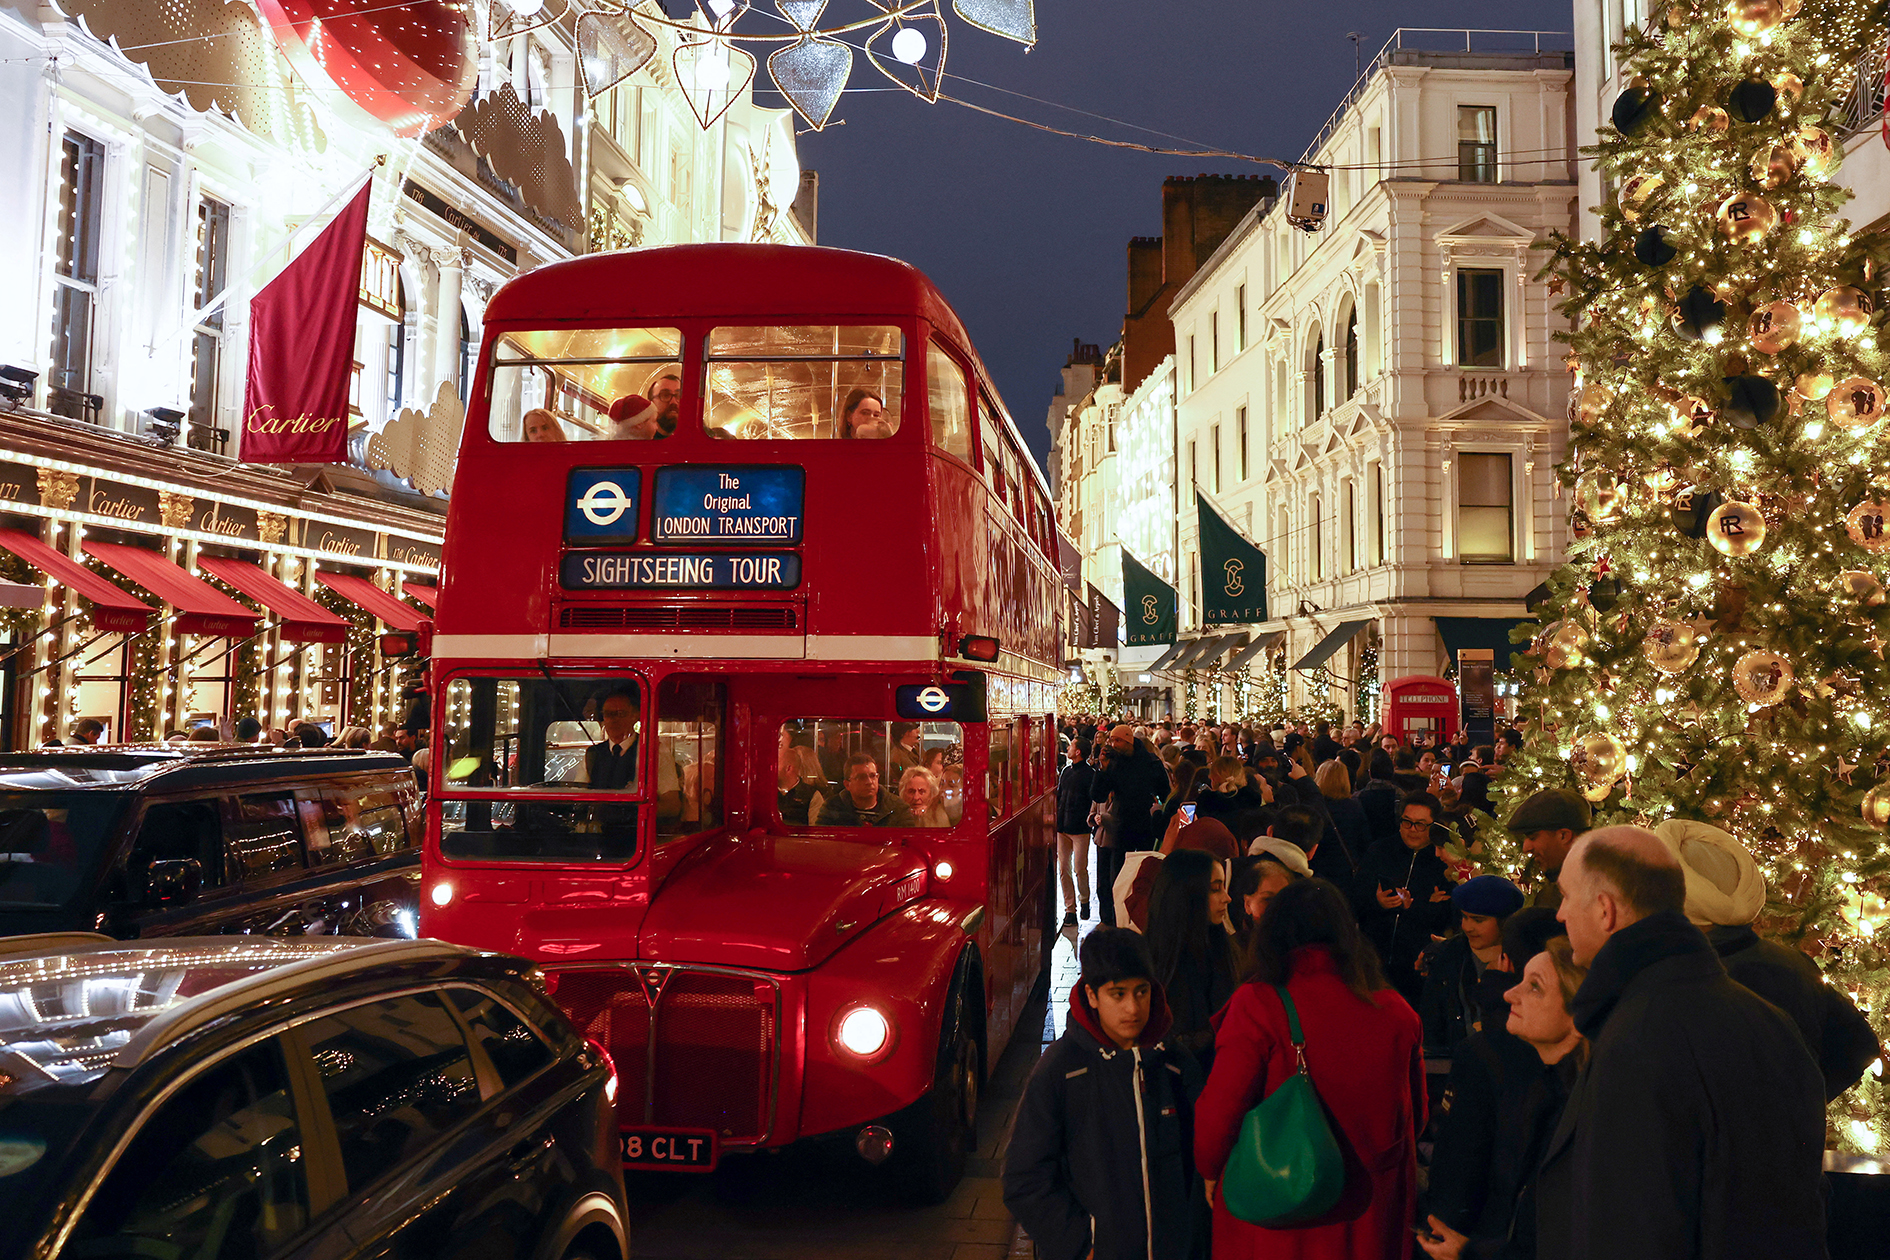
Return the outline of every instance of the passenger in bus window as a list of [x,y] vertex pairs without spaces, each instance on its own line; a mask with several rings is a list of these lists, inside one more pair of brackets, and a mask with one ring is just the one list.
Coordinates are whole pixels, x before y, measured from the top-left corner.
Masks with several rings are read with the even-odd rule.
[[657,407],[657,428],[654,436],[667,437],[675,432],[679,423],[682,382],[680,364],[670,363],[657,368],[646,381],[644,392]]
[[526,412],[522,419],[524,440],[529,443],[560,443],[566,441],[566,434],[552,411],[541,408],[535,408]]
[[635,728],[638,700],[634,691],[618,690],[604,696],[599,711],[605,735],[604,740],[589,746],[585,753],[585,783],[596,789],[622,791],[634,789],[636,785],[638,746]]
[[890,763],[893,770],[903,772],[919,765],[918,748],[920,735],[918,723],[893,723],[891,729],[891,744],[889,748]]
[[645,396],[632,394],[620,397],[611,404],[609,411],[612,427],[608,437],[614,440],[646,440],[660,436],[660,412],[657,405]]
[[778,764],[777,802],[782,821],[791,825],[809,825],[820,815],[828,785],[821,772],[811,743],[796,743],[809,736],[791,734],[784,728]]
[[818,825],[829,827],[911,827],[917,824],[903,800],[881,788],[879,766],[870,754],[861,752],[848,756],[843,791],[824,805],[818,816]]
[[916,821],[917,826],[929,828],[950,828],[953,823],[942,801],[941,787],[930,771],[923,767],[915,766],[905,770],[899,781],[899,796]]
[[862,387],[853,389],[846,398],[841,417],[839,437],[846,438],[881,439],[890,437],[893,431],[886,421],[884,399],[877,391]]

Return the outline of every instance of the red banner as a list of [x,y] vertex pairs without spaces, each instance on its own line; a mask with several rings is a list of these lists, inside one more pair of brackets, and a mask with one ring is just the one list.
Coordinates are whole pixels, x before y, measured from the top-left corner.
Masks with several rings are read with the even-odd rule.
[[359,292],[372,180],[312,242],[251,300],[249,365],[240,456],[246,462],[345,463],[349,415],[348,400]]

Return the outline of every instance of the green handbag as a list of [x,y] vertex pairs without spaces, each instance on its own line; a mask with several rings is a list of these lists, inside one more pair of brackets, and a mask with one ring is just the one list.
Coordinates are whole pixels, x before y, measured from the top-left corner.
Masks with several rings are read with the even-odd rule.
[[1275,985],[1286,1012],[1298,1067],[1294,1074],[1247,1113],[1223,1174],[1219,1193],[1231,1214],[1247,1223],[1268,1227],[1286,1226],[1321,1216],[1338,1203],[1346,1185],[1342,1156],[1306,1067],[1303,1034],[1294,1004],[1283,985]]

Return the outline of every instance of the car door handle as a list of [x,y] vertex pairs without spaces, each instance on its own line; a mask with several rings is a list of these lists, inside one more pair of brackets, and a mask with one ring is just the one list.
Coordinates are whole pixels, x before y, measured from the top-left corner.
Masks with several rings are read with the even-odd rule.
[[517,1142],[508,1154],[508,1162],[515,1167],[523,1165],[531,1161],[554,1146],[554,1138],[549,1134]]

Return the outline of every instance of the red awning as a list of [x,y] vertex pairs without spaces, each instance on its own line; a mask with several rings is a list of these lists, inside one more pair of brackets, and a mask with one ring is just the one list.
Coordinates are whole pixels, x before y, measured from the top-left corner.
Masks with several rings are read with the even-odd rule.
[[154,610],[96,573],[49,546],[33,535],[18,530],[0,529],[0,546],[86,599],[92,603],[91,620],[98,630],[138,634],[147,628]]
[[366,578],[318,571],[313,575],[317,581],[349,600],[393,629],[406,631],[417,630],[422,619],[421,614]]
[[345,643],[349,629],[348,622],[278,580],[256,565],[227,557],[199,556],[198,567],[223,580],[279,617],[281,638],[290,642],[336,644]]
[[125,575],[176,609],[176,629],[179,634],[239,638],[256,634],[259,616],[192,575],[157,552],[126,545],[87,541],[80,544],[84,551]]
[[437,609],[439,591],[438,586],[409,581],[403,581],[402,590],[407,596],[427,605],[429,609]]

